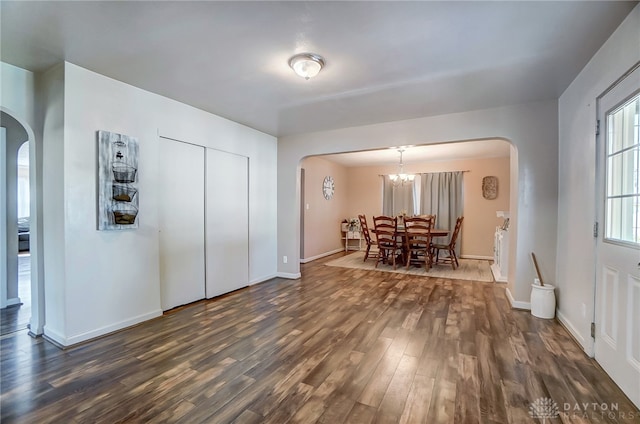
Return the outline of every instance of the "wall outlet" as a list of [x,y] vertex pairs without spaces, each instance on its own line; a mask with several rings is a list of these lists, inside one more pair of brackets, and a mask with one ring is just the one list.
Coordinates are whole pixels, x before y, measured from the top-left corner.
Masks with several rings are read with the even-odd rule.
[[283,262],[285,265],[288,261],[288,257],[287,256],[283,256]]
[[306,209],[309,210],[310,209],[310,205],[308,202],[306,205]]
[[581,306],[582,316],[584,318],[586,318],[587,308],[586,309],[586,304],[584,303],[583,302]]

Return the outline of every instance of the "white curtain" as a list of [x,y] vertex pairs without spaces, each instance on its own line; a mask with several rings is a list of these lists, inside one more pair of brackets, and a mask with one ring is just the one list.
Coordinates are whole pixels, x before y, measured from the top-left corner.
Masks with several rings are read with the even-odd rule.
[[[457,171],[458,172],[427,173],[421,175],[421,203],[420,208],[421,214],[436,214],[436,227],[440,229],[447,229],[452,233],[456,223],[456,219],[463,215],[463,172]],[[459,255],[460,251],[460,239],[456,244],[456,254]],[[439,244],[445,241],[436,240]]]
[[411,182],[395,186],[394,185],[387,175],[382,176],[383,182],[383,200],[382,215],[395,216],[404,214],[411,215],[415,214],[415,204],[414,199],[415,195],[414,190],[414,183]]

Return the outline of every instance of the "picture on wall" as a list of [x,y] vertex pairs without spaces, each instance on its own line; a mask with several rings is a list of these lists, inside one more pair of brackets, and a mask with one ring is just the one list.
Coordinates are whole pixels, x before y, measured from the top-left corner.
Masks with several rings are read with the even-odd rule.
[[498,180],[496,176],[485,176],[482,181],[482,193],[484,198],[488,200],[493,200],[497,198],[498,192]]
[[138,186],[138,162],[139,148],[137,138],[129,136],[106,131],[98,131],[98,189],[99,193],[98,200],[98,230],[117,230],[138,228],[139,223],[138,212],[139,199]]

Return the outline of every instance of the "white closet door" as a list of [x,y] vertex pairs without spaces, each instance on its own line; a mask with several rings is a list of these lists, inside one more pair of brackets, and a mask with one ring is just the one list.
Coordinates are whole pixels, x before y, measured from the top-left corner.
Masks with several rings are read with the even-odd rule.
[[206,148],[207,155],[206,166],[207,173],[206,186],[206,266],[206,296],[209,298],[247,286],[249,273],[248,242],[248,158],[246,157]]
[[205,298],[205,249],[204,245],[205,223],[204,217],[205,209],[204,199],[205,187],[205,148],[163,138],[160,138],[159,179],[157,189],[159,193],[159,226],[161,295],[162,309],[166,310]]

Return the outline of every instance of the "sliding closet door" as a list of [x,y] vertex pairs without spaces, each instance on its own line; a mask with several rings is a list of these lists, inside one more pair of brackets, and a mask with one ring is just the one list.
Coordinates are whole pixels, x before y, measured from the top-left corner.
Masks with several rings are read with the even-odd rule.
[[160,169],[157,189],[159,193],[159,223],[161,297],[162,309],[165,310],[205,298],[205,249],[204,244],[205,222],[204,186],[205,180],[205,148],[172,140],[160,138],[160,148],[159,161]]
[[248,178],[248,158],[211,149],[206,149],[206,241],[206,297],[209,298],[241,288],[248,285]]

